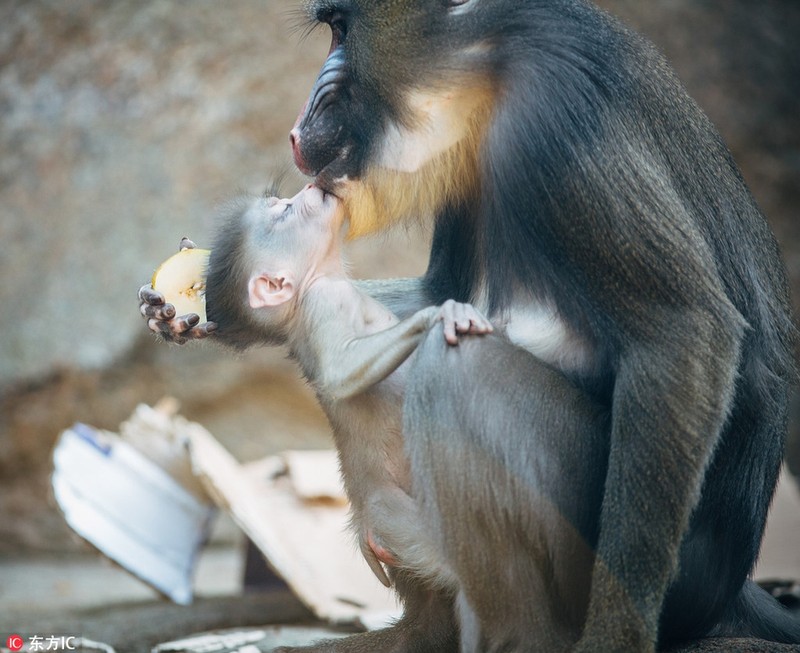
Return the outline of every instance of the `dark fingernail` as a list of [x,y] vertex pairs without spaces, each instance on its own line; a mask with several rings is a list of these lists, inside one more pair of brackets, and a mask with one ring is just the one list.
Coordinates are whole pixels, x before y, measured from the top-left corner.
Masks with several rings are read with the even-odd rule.
[[168,320],[174,318],[176,312],[175,307],[171,304],[166,304],[161,308],[161,313],[164,318]]
[[158,292],[151,289],[147,289],[142,292],[142,298],[149,304],[155,306],[164,304],[164,298],[162,294]]

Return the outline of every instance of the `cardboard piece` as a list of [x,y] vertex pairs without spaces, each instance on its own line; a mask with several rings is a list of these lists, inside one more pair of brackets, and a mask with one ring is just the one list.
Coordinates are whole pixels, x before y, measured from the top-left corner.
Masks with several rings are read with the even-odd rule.
[[[341,489],[335,452],[291,452],[241,466],[207,431],[195,430],[190,441],[190,453],[195,472],[218,504],[228,510],[236,522],[264,555],[269,565],[282,577],[297,596],[321,619],[337,624],[359,624],[366,628],[382,627],[400,616],[401,610],[392,593],[376,579],[358,551],[348,528],[348,507]],[[326,481],[311,485],[308,479],[316,475]],[[294,483],[298,479],[299,494]],[[321,494],[323,486],[330,490]]]
[[168,401],[154,408],[139,406],[117,435],[79,423],[62,433],[54,449],[52,482],[56,499],[70,527],[104,554],[176,602],[184,605],[192,600],[192,580],[198,553],[208,536],[215,505],[227,511],[263,554],[268,564],[320,619],[336,624],[356,624],[366,628],[382,627],[402,614],[392,591],[381,585],[362,558],[347,527],[348,509],[334,451],[312,452],[291,451],[242,466],[205,428],[176,415],[177,405]]

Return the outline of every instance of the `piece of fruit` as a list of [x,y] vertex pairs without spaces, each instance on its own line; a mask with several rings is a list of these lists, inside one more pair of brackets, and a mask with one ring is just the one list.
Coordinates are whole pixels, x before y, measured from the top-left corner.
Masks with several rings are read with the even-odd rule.
[[163,294],[166,302],[174,305],[176,312],[176,317],[192,313],[199,314],[201,324],[207,321],[205,303],[206,270],[210,253],[209,249],[192,248],[182,250],[165,261],[158,267],[153,275],[151,283],[153,288]]

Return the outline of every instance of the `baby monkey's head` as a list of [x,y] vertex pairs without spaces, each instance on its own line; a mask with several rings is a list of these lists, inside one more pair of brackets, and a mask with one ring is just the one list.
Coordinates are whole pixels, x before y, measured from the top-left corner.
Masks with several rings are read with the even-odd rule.
[[242,195],[230,202],[223,210],[209,261],[206,285],[206,303],[208,319],[218,324],[217,335],[225,344],[242,349],[254,344],[280,344],[286,341],[289,322],[301,297],[308,286],[321,276],[342,271],[342,265],[339,250],[343,212],[337,198],[312,185],[308,185],[291,199],[280,199],[276,197]]

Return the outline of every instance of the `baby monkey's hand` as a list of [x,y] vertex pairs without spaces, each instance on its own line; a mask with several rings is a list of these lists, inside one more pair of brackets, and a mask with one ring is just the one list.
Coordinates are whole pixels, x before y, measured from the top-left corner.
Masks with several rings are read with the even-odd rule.
[[445,339],[449,345],[458,345],[458,335],[470,334],[475,336],[494,332],[490,321],[480,313],[475,307],[470,304],[457,302],[453,300],[447,300],[440,308],[438,319],[442,319]]
[[[175,315],[175,308],[172,304],[166,303],[163,294],[157,291],[148,283],[141,287],[138,294],[140,312],[147,320],[148,328],[169,342],[183,344],[189,340],[204,339],[216,330],[217,325],[211,321],[200,324],[200,316],[193,313],[180,316]],[[184,236],[179,245],[179,251],[197,248],[194,242]]]

